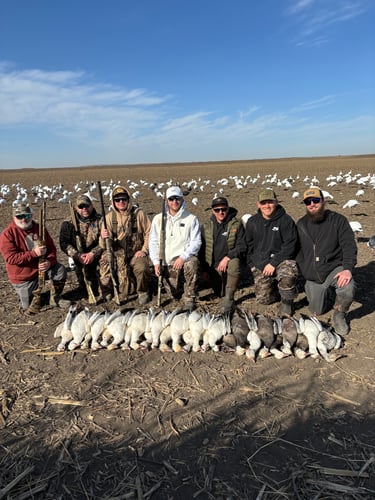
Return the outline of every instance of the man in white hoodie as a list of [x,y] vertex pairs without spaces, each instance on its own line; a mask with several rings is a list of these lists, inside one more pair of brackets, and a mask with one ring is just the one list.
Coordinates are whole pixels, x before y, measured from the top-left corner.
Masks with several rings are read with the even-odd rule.
[[[199,268],[198,253],[201,246],[201,236],[200,225],[197,217],[187,210],[181,189],[177,186],[171,186],[166,190],[165,230],[164,255],[160,256],[160,238],[163,213],[156,214],[152,221],[149,239],[149,254],[154,267],[155,274],[158,278],[161,273],[165,279],[165,284],[174,298],[178,299],[182,297],[185,308],[192,311],[195,307],[195,303]],[[163,268],[159,267],[161,260]]]

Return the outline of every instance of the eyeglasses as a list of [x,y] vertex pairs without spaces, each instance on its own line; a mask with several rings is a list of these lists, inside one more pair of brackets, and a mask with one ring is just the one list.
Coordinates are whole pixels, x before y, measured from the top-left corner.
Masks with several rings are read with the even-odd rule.
[[313,202],[314,204],[318,204],[320,203],[322,199],[320,198],[308,198],[304,200],[304,204],[307,206],[310,206]]
[[118,203],[120,202],[124,202],[124,203],[129,201],[129,198],[127,197],[122,197],[120,198],[116,198],[115,197],[114,202]]
[[87,208],[86,209],[90,207],[92,205],[86,204],[79,204],[78,207],[79,209],[83,209]]
[[261,206],[268,204],[272,204],[276,201],[274,200],[264,200],[260,202],[259,202]]
[[16,218],[19,220],[25,219],[27,220],[31,218],[31,214],[19,214],[21,215],[16,215]]
[[223,212],[221,213],[226,213],[228,210],[228,208],[226,207],[222,207],[218,208],[213,208],[213,211],[216,213]]
[[168,201],[172,202],[173,201],[178,201],[182,200],[182,198],[178,196],[172,196],[168,198]]

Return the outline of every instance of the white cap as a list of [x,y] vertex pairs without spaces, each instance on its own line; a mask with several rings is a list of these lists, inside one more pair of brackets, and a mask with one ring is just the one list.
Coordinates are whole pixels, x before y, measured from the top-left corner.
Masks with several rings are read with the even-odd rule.
[[183,194],[179,186],[172,186],[168,188],[166,192],[166,197],[169,198],[173,196],[181,197],[182,199],[183,195]]

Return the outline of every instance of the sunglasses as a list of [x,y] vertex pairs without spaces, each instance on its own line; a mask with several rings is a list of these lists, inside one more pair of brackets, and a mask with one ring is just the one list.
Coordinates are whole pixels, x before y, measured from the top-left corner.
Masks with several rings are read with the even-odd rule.
[[309,206],[313,203],[315,204],[319,204],[321,202],[321,198],[309,198],[304,200],[304,204],[307,206]]
[[176,196],[172,196],[168,198],[168,201],[172,202],[173,201],[179,201],[183,198]]
[[275,200],[264,200],[260,202],[259,202],[261,206],[268,204],[273,204]]
[[87,208],[86,209],[90,207],[90,205],[86,204],[79,204],[78,207],[79,209],[83,209]]
[[31,214],[19,214],[21,215],[16,215],[16,218],[19,220],[25,219],[27,220],[31,218]]
[[120,198],[116,198],[115,197],[114,202],[118,203],[119,202],[124,202],[124,203],[130,200],[129,199],[128,197],[118,197]]
[[223,212],[221,213],[226,213],[228,210],[228,208],[226,207],[222,207],[218,208],[213,208],[213,211],[216,213]]

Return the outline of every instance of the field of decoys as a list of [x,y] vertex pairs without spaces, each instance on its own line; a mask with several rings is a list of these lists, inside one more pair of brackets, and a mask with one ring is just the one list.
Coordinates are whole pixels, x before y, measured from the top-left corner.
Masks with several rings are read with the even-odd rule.
[[[0,232],[10,222],[13,202],[21,200],[29,204],[37,221],[42,202],[46,202],[46,224],[58,250],[58,259],[69,268],[68,259],[57,246],[61,222],[69,216],[69,205],[79,193],[88,195],[100,212],[97,181],[101,181],[106,209],[114,186],[123,184],[131,193],[133,203],[142,207],[151,218],[161,210],[166,188],[177,183],[185,193],[186,206],[203,222],[210,214],[210,200],[219,195],[225,196],[244,222],[256,212],[256,195],[262,187],[271,187],[276,193],[280,203],[295,220],[306,213],[301,196],[310,185],[321,188],[328,208],[346,215],[357,240],[356,297],[349,313],[351,332],[342,339],[332,328],[332,311],[315,318],[310,314],[301,284],[293,317],[279,317],[277,304],[265,307],[256,303],[251,274],[244,268],[240,286],[235,295],[236,310],[229,316],[220,315],[220,299],[213,297],[212,290],[201,285],[197,309],[189,313],[163,292],[161,309],[157,307],[156,293],[146,308],[137,306],[136,297],[125,298],[119,306],[112,302],[91,303],[78,297],[75,273],[69,269],[65,295],[73,302],[68,310],[44,306],[41,312],[30,318],[19,313],[17,298],[7,279],[4,263],[0,257],[0,444],[0,497],[11,480],[21,476],[17,498],[148,498],[310,498],[317,497],[371,498],[375,491],[373,448],[374,437],[375,309],[375,155],[345,157],[284,159],[157,165],[124,165],[45,169],[3,170],[0,179]],[[21,474],[27,467],[33,467],[35,483],[24,485]],[[54,480],[63,470],[65,478],[55,485]]]

